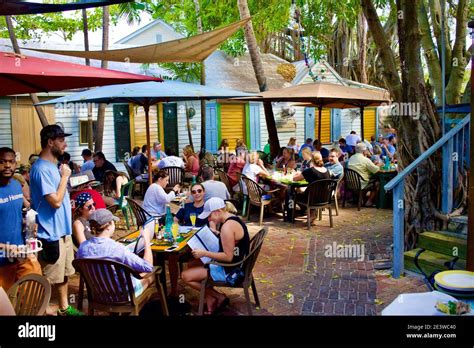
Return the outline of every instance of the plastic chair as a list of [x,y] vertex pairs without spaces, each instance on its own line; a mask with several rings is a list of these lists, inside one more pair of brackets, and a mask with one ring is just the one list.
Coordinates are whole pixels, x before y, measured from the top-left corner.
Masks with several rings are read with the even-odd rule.
[[51,297],[51,285],[45,277],[37,274],[29,274],[17,281],[8,291],[8,296],[17,315],[26,316],[41,316],[45,314],[48,305]]
[[336,186],[332,196],[334,199],[335,206],[336,216],[339,216],[338,198],[338,194],[344,178],[344,171],[338,179],[332,179],[336,181]]
[[342,206],[345,207],[345,203],[348,190],[352,192],[358,196],[358,211],[360,211],[362,204],[363,199],[363,195],[368,189],[362,189],[361,182],[364,181],[361,175],[357,172],[353,170],[348,168],[344,168],[344,189],[343,202]]
[[[316,210],[316,217],[319,216],[319,220],[322,220],[322,209],[328,208],[329,212],[330,223],[330,227],[333,227],[333,222],[331,202],[331,198],[337,184],[336,180],[328,179],[324,179],[322,180],[318,180],[310,184],[306,189],[304,193],[297,195],[295,203],[300,205],[306,207],[307,211],[307,226],[310,231],[311,229],[311,210],[314,209]],[[294,209],[293,214],[294,216]]]
[[[112,313],[128,313],[137,316],[143,307],[153,296],[158,295],[160,299],[163,315],[168,316],[169,314],[166,299],[162,285],[159,280],[159,276],[162,270],[160,266],[155,266],[152,271],[143,277],[129,267],[121,263],[113,261],[100,259],[77,259],[73,261],[74,268],[78,269],[87,286],[88,304],[88,315],[94,315],[94,310],[97,310]],[[153,282],[136,298],[131,277],[133,276],[138,279],[144,279],[152,276]]]
[[131,228],[130,227],[129,216],[130,214],[132,225],[133,223],[133,213],[127,202],[126,198],[130,196],[133,190],[134,185],[135,181],[134,180],[130,180],[130,181],[121,187],[121,195],[118,202],[118,206],[125,218],[126,222],[127,229]]
[[[260,214],[259,225],[261,226],[263,222],[264,208],[272,203],[272,201],[277,198],[270,195],[273,193],[279,191],[279,189],[276,189],[268,191],[265,190],[253,180],[242,174],[241,178],[247,189],[248,198],[249,206],[247,209],[247,218],[250,222],[250,205],[252,205],[260,207]],[[267,198],[269,195],[272,198]]]
[[264,239],[267,233],[267,229],[261,229],[250,241],[249,254],[241,261],[237,263],[228,263],[210,262],[213,264],[225,267],[241,267],[244,272],[244,277],[242,281],[236,285],[232,286],[224,282],[214,282],[208,273],[208,277],[201,282],[200,299],[199,304],[198,315],[203,315],[206,287],[219,287],[242,288],[246,299],[248,315],[252,316],[252,309],[249,292],[249,287],[251,286],[255,302],[257,308],[260,304],[252,272],[263,244]]

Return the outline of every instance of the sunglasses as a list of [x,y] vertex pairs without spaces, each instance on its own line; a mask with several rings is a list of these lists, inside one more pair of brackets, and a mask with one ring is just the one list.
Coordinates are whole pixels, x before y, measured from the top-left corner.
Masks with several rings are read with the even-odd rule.
[[198,193],[202,193],[204,191],[201,189],[197,189],[199,190],[192,190],[191,193],[194,194]]
[[96,207],[96,203],[95,202],[90,205],[86,206],[83,207],[89,210],[93,209],[92,208],[92,207]]

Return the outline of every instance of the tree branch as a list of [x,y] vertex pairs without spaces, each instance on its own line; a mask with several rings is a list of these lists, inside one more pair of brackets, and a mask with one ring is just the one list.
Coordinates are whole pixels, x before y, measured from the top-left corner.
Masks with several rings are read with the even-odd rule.
[[389,41],[386,36],[377,13],[372,1],[370,0],[361,0],[361,5],[369,27],[370,31],[379,51],[380,57],[384,65],[383,73],[388,87],[393,98],[398,101],[402,101],[402,95],[401,82],[396,67],[394,53],[389,45]]
[[431,32],[427,13],[425,5],[425,1],[421,0],[419,4],[418,13],[418,19],[420,27],[421,35],[421,42],[422,46],[425,56],[427,62],[431,85],[434,87],[435,93],[439,101],[441,101],[442,95],[442,74],[440,60],[435,46],[431,36]]
[[461,95],[462,91],[461,91],[465,70],[467,63],[465,59],[467,55],[466,50],[466,27],[468,10],[467,1],[465,0],[459,0],[456,16],[456,35],[455,42],[453,46],[451,65],[448,60],[447,63],[452,66],[446,89],[446,101],[450,104],[456,104],[460,102]]

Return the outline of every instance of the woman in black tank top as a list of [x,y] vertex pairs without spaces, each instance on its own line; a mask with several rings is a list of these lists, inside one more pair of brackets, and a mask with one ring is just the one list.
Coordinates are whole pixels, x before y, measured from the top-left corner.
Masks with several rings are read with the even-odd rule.
[[[206,250],[200,250],[196,249],[192,251],[194,258],[208,257],[222,263],[235,263],[240,261],[249,253],[250,239],[246,225],[236,216],[226,211],[226,207],[225,203],[222,199],[213,197],[205,203],[203,213],[198,216],[202,219],[208,218],[210,225],[221,226],[218,233],[219,243],[219,252],[210,252]],[[236,267],[225,267],[213,265],[209,265],[209,269],[204,266],[200,266],[189,268],[181,273],[181,277],[183,281],[196,290],[200,290],[201,286],[201,282],[209,276],[215,281],[226,281],[226,276],[233,271]],[[207,306],[207,314],[210,314],[220,307],[228,303],[228,297],[212,288],[207,288],[205,294]]]

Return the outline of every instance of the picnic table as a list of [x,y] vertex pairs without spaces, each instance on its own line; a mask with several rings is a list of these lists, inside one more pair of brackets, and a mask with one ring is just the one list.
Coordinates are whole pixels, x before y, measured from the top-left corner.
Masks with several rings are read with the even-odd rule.
[[287,190],[287,193],[285,199],[284,217],[284,221],[286,221],[294,223],[294,219],[292,217],[294,216],[293,211],[295,208],[294,202],[296,194],[296,188],[309,186],[309,183],[305,180],[297,181],[293,181],[294,174],[284,174],[278,171],[273,171],[270,176],[263,179],[269,181],[269,183]]

